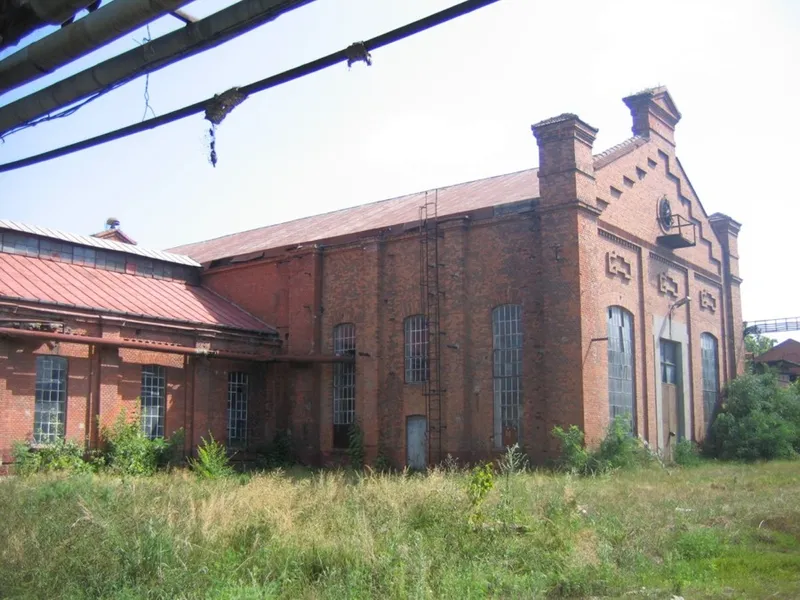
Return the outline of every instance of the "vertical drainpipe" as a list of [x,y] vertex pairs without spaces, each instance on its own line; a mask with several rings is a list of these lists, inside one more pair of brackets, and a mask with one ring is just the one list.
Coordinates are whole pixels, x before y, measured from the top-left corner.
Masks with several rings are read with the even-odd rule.
[[[324,246],[320,245],[315,249],[314,260],[314,268],[313,317],[313,352],[317,353],[321,352],[322,344],[322,315],[324,310],[323,303],[323,292]],[[314,370],[312,392],[318,407],[316,411],[317,417],[317,425],[315,434],[316,442],[317,463],[322,464],[322,453],[321,432],[326,420],[323,414],[322,389],[322,371],[325,365],[321,364],[311,366]]]
[[86,396],[86,411],[85,434],[85,447],[88,449],[94,449],[94,439],[92,426],[93,412],[94,381],[96,377],[94,369],[96,346],[91,344],[88,348],[88,382]]

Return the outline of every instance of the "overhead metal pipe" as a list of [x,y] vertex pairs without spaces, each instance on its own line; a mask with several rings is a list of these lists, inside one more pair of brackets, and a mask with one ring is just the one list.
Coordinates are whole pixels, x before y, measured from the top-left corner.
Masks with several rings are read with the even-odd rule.
[[127,0],[119,2],[111,2],[79,20],[48,35],[0,61],[0,93],[6,92],[43,76],[75,60],[168,13],[175,11],[183,5],[187,4],[190,0]]
[[45,342],[52,341],[151,351],[165,353],[188,355],[237,360],[245,360],[259,362],[284,362],[307,363],[354,362],[353,356],[321,355],[275,355],[253,354],[220,350],[210,350],[202,348],[156,344],[142,341],[76,335],[61,333],[0,327],[0,336],[4,335],[12,338],[35,339]]
[[[465,0],[461,3],[365,41],[283,72],[252,83],[240,88],[236,88],[237,92],[245,97],[309,75],[343,62],[351,62],[353,49],[368,57],[370,51],[383,47],[442,24],[484,7],[495,3],[500,0]],[[171,123],[204,111],[215,102],[216,96],[178,109],[163,115],[46,152],[0,165],[0,173],[6,172],[43,162]]]
[[96,0],[29,0],[27,3],[40,20],[51,25],[60,25],[76,13],[92,4]]
[[307,4],[314,0],[242,0],[229,7],[134,49],[119,55],[0,108],[0,136],[50,113],[101,93],[109,91],[140,76],[156,71],[173,63],[217,46],[270,21],[285,13]]

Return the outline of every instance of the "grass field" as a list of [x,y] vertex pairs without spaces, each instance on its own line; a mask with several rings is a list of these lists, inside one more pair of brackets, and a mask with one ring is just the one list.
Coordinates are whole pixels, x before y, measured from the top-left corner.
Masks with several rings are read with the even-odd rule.
[[468,474],[437,472],[415,476],[293,472],[202,482],[186,471],[133,480],[94,475],[69,477],[41,476],[0,480],[0,598],[455,598],[608,597],[643,598],[800,598],[800,462],[778,462],[758,465],[706,464],[696,468],[666,470],[659,468],[588,478],[532,473],[498,477],[477,518],[466,493]]

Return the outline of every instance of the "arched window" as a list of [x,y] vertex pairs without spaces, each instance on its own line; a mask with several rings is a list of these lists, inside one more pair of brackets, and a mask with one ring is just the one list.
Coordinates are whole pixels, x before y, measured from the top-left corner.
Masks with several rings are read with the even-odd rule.
[[67,374],[67,359],[56,356],[37,356],[36,362],[35,400],[34,413],[34,443],[51,443],[65,436],[65,421]]
[[522,343],[521,307],[517,305],[502,305],[495,308],[492,313],[493,343],[494,430],[495,447],[500,448],[514,443],[520,439],[521,426],[522,398],[521,393]]
[[635,397],[634,368],[635,364],[634,353],[633,319],[631,313],[620,307],[614,306],[608,308],[608,382],[610,418],[614,419],[619,416],[625,416],[630,422],[631,432],[635,432]]
[[704,419],[705,427],[706,432],[711,424],[715,409],[718,401],[719,393],[718,358],[718,344],[716,338],[712,335],[704,332],[701,336],[702,387],[703,391]]
[[421,383],[427,381],[429,372],[428,361],[428,346],[429,340],[427,318],[423,315],[414,315],[406,318],[404,324],[405,370],[405,383]]
[[[355,421],[355,362],[350,362],[334,364],[333,381],[333,423],[334,431],[333,440],[335,448],[346,448],[349,444],[349,428]],[[356,347],[355,325],[351,323],[346,323],[335,326],[333,332],[334,354],[354,356]]]

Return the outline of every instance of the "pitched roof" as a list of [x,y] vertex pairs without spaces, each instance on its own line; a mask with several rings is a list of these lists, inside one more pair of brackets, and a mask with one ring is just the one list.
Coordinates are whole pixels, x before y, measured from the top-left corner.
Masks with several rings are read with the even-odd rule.
[[[179,246],[169,251],[189,255],[195,260],[203,263],[218,259],[286,246],[328,239],[356,233],[419,221],[419,207],[424,202],[426,191],[403,196],[233,234],[210,240]],[[538,198],[539,192],[537,168],[454,185],[438,189],[438,213],[440,217],[517,201]]]
[[795,364],[800,365],[800,342],[793,339],[788,339],[783,342],[775,346],[769,350],[758,356],[754,359],[756,362],[767,363],[778,361],[783,361]]
[[0,297],[52,305],[61,305],[103,312],[200,325],[243,330],[264,333],[275,333],[274,329],[252,315],[204,287],[191,285],[183,281],[163,280],[115,272],[86,266],[0,252]]
[[78,235],[42,227],[33,226],[13,221],[0,219],[0,228],[27,234],[55,239],[74,244],[96,248],[115,251],[142,256],[147,258],[185,265],[199,267],[200,265],[189,257],[163,251],[143,248],[135,245],[84,235]]
[[121,229],[116,228],[114,229],[107,229],[94,234],[90,237],[109,240],[132,245],[137,245],[136,241],[122,231]]
[[[232,234],[210,240],[187,244],[173,248],[169,251],[187,255],[200,263],[304,243],[325,240],[356,233],[417,222],[419,218],[419,208],[427,194],[435,191],[429,190],[340,210]],[[483,208],[487,208],[539,197],[538,168],[521,171],[453,185],[438,189],[438,213],[441,217]],[[635,136],[593,157],[596,169],[600,169],[648,142],[647,138]],[[536,125],[549,124],[578,117],[566,113]]]

